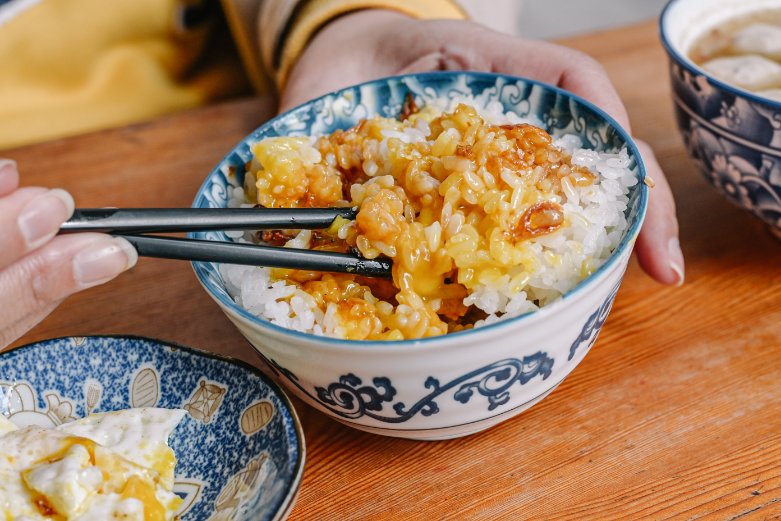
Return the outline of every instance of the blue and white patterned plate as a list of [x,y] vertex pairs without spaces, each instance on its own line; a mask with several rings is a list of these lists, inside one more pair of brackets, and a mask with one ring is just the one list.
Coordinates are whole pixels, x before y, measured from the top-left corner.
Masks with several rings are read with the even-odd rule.
[[137,407],[184,408],[188,413],[171,436],[170,443],[178,458],[174,491],[184,499],[180,515],[181,520],[279,520],[287,517],[295,498],[303,472],[305,452],[302,430],[291,403],[281,390],[258,370],[243,362],[166,342],[136,337],[103,336],[59,338],[28,345],[0,354],[0,412],[18,425],[55,426],[93,413]]

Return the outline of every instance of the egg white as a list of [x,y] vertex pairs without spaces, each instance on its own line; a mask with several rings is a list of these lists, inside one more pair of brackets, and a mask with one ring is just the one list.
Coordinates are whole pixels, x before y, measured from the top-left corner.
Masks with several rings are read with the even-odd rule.
[[168,437],[187,412],[180,410],[142,408],[98,414],[50,429],[33,426],[18,429],[0,414],[0,519],[27,519],[34,521],[52,519],[45,514],[55,512],[63,518],[82,521],[119,519],[126,520],[144,520],[144,508],[157,508],[166,520],[172,519],[180,501],[171,491],[175,458],[167,443]]
[[4,416],[5,415],[0,414],[0,435],[13,431],[19,428]]

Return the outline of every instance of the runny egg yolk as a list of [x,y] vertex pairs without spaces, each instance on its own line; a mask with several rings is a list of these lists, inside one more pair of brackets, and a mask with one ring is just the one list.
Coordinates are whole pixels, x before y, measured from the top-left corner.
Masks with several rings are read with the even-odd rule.
[[163,447],[155,456],[154,461],[151,467],[154,470],[165,480],[169,480],[173,479],[175,467],[177,462],[174,451],[169,447]]
[[176,459],[173,451],[167,444],[168,437],[185,414],[184,410],[143,408],[101,413],[50,429],[34,426],[20,428],[0,422],[0,520],[20,519],[66,521],[70,519],[89,521],[125,520],[164,521],[173,519],[183,500],[172,491]]
[[68,451],[75,445],[81,445],[86,449],[90,457],[90,462],[94,465],[96,461],[95,454],[95,449],[96,443],[89,439],[76,436],[64,438],[61,450],[44,457],[36,463],[52,463],[63,459]]
[[144,480],[137,476],[133,475],[128,479],[120,497],[124,500],[132,498],[140,501],[144,507],[144,521],[165,521],[166,517],[166,510],[156,497],[154,485]]
[[[70,436],[63,439],[60,448],[56,451],[36,461],[36,466],[22,472],[22,477],[36,508],[41,515],[54,521],[65,521],[68,515],[58,511],[57,503],[29,484],[28,476],[36,467],[56,465],[68,457],[74,447],[81,446],[89,455],[88,464],[100,470],[103,476],[103,483],[98,491],[99,494],[112,493],[119,493],[120,500],[135,499],[143,505],[144,521],[165,521],[167,512],[177,509],[182,500],[176,496],[168,502],[168,509],[161,503],[156,494],[159,478],[153,475],[143,477],[134,473],[125,479],[117,479],[117,475],[125,474],[132,464],[119,456],[104,449],[88,438]],[[173,450],[169,447],[165,447],[156,453],[151,467],[161,479],[172,479],[176,461]]]

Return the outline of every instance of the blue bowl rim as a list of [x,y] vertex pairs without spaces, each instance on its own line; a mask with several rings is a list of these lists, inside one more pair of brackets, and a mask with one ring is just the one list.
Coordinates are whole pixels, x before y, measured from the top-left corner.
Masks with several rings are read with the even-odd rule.
[[690,60],[688,57],[683,54],[670,42],[666,29],[666,23],[669,13],[673,6],[683,0],[669,0],[663,9],[659,17],[658,28],[660,41],[668,54],[678,64],[693,74],[703,76],[713,85],[734,95],[777,109],[781,109],[781,101],[779,101],[760,96],[752,92],[724,82],[716,78]]
[[[617,121],[603,110],[584,98],[551,84],[523,77],[505,74],[474,71],[437,71],[431,72],[390,76],[357,84],[333,91],[297,106],[268,120],[240,141],[211,171],[198,190],[192,205],[194,207],[199,196],[210,184],[210,180],[224,160],[237,151],[242,144],[261,129],[271,125],[291,113],[331,96],[338,96],[345,92],[373,85],[402,80],[406,78],[433,78],[461,74],[487,79],[505,79],[511,81],[520,81],[548,89],[590,109],[594,114],[608,123],[624,141],[627,148],[636,161],[639,175],[640,197],[640,207],[634,222],[631,223],[618,246],[599,268],[556,301],[546,306],[544,310],[554,309],[592,285],[601,275],[609,270],[633,243],[645,218],[648,204],[648,187],[644,182],[646,175],[645,164],[634,140]],[[398,349],[403,346],[423,347],[441,343],[445,339],[468,336],[507,327],[535,315],[542,310],[531,311],[512,318],[468,330],[451,333],[441,336],[402,340],[351,340],[315,335],[279,326],[249,313],[230,298],[226,298],[212,290],[210,280],[205,275],[200,262],[191,262],[196,276],[212,297],[246,320],[284,335],[309,340],[313,339],[335,347],[349,345],[349,349],[369,349],[376,351],[380,348]]]
[[292,508],[301,484],[305,463],[305,456],[306,450],[303,429],[295,409],[289,397],[281,388],[259,369],[242,360],[200,349],[180,344],[176,342],[137,335],[109,335],[64,336],[45,339],[25,344],[0,352],[0,359],[16,355],[23,350],[27,351],[42,348],[46,345],[57,342],[70,340],[76,338],[94,339],[99,340],[104,339],[138,341],[147,342],[162,347],[169,347],[202,357],[214,359],[235,365],[256,375],[275,393],[287,409],[293,424],[296,441],[299,448],[289,489],[278,505],[276,505],[272,520],[278,520]]

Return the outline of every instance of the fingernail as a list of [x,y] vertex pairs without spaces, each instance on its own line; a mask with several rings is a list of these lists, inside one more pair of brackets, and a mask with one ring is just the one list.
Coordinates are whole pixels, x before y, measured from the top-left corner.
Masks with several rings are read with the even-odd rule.
[[74,279],[83,287],[90,287],[110,280],[136,264],[138,257],[137,251],[129,242],[121,238],[111,238],[99,241],[76,254],[73,260],[73,271]]
[[676,276],[675,286],[679,287],[683,285],[685,280],[683,255],[680,246],[679,239],[675,237],[668,242],[668,251],[670,258],[670,267]]
[[60,189],[52,189],[28,202],[21,212],[17,221],[20,232],[26,243],[28,250],[36,248],[51,239],[59,230],[60,225],[72,215],[75,207],[74,200],[68,192]]
[[8,182],[14,178],[17,174],[17,165],[15,161],[10,159],[0,159],[0,186]]

